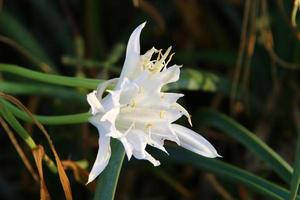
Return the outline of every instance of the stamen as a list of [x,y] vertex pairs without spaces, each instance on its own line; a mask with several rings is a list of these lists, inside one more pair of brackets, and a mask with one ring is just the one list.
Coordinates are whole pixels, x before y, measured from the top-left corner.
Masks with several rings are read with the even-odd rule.
[[[146,69],[153,73],[157,73],[165,69],[171,60],[174,53],[170,54],[172,47],[170,47],[166,50],[164,54],[162,53],[162,49],[158,50],[153,47],[145,53],[141,58],[142,62],[142,66],[141,66],[143,70],[147,70]],[[153,54],[157,54],[157,55],[156,59],[152,60],[151,59]]]
[[175,53],[172,53],[169,57],[169,58],[165,64],[165,67],[168,65],[172,58]]
[[151,134],[152,134],[151,130],[153,126],[153,125],[149,123],[150,124],[146,124],[146,129],[148,132],[148,140],[151,139]]
[[124,134],[125,137],[132,129],[133,128],[135,128],[135,122],[132,122],[131,126],[128,128]]
[[161,71],[162,69],[162,68],[166,67],[165,62],[165,60],[168,56],[172,48],[173,47],[169,47],[164,54],[159,57],[159,59],[157,59],[152,69],[149,69],[151,72],[156,73]]

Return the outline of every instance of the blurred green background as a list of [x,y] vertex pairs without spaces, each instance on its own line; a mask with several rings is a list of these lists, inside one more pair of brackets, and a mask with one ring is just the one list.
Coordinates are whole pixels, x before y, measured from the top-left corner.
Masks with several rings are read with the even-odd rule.
[[[274,0],[144,0],[122,1],[78,0],[0,0],[0,61],[51,74],[59,74],[67,76],[107,79],[118,76],[123,64],[127,40],[135,27],[147,20],[147,24],[141,35],[141,50],[142,54],[152,47],[166,49],[171,45],[175,54],[170,64],[183,64],[181,79],[178,83],[170,85],[167,89],[179,91],[186,95],[181,102],[192,115],[193,129],[209,139],[222,156],[221,160],[255,174],[277,184],[286,186],[286,182],[270,169],[269,165],[253,154],[243,142],[232,138],[233,130],[225,125],[221,128],[224,119],[214,117],[209,108],[226,114],[247,128],[268,145],[292,166],[294,161],[299,120],[298,115],[299,98],[300,38],[299,26],[294,26],[290,20],[294,1]],[[270,199],[264,197],[238,182],[233,183],[207,167],[196,167],[188,162],[173,162],[161,152],[153,150],[153,154],[161,159],[162,164],[159,168],[155,168],[145,161],[125,161],[121,173],[115,199],[159,200],[170,199]],[[90,91],[82,88],[68,89],[56,86],[50,86],[0,72],[0,90],[16,97],[34,113],[45,115],[60,115],[86,112],[89,108],[84,96]],[[35,199],[39,197],[39,184],[32,179],[4,131],[0,128],[0,199]],[[83,124],[46,127],[62,160],[82,161],[84,168],[88,170],[96,155],[98,134],[96,129],[85,123]],[[74,199],[92,199],[95,187],[87,187],[75,178],[70,169],[68,173],[70,180]],[[58,178],[45,168],[45,178],[50,193],[53,199],[64,199]],[[31,123],[24,123],[24,127],[30,132],[37,143],[46,144],[44,140]],[[29,150],[18,137],[21,146],[30,154]],[[176,151],[169,151],[176,157]],[[180,122],[187,125],[186,120]]]

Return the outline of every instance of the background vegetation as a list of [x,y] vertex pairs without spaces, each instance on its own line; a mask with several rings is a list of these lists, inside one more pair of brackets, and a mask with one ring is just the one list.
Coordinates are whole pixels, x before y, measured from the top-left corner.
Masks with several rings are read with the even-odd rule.
[[[300,34],[297,18],[291,19],[293,12],[296,17],[297,1],[271,0],[165,0],[102,1],[94,0],[30,0],[24,1],[10,0],[0,2],[0,92],[0,123],[0,199],[26,199],[47,198],[47,190],[53,199],[69,198],[69,188],[62,167],[66,169],[74,199],[113,199],[151,199],[155,200],[170,199],[300,199],[297,193],[300,177],[300,139],[297,140],[300,129],[299,100]],[[85,185],[88,172],[96,156],[98,132],[87,121],[89,107],[84,96],[101,81],[118,76],[124,60],[126,42],[132,30],[145,20],[148,24],[141,35],[142,53],[153,47],[165,49],[171,45],[176,53],[171,64],[183,64],[181,79],[178,83],[169,85],[165,90],[178,90],[186,95],[182,103],[191,113],[195,131],[201,133],[213,143],[223,157],[219,159],[205,159],[170,143],[166,144],[171,156],[165,156],[161,151],[151,150],[163,162],[160,167],[155,168],[146,161],[122,161],[124,153],[117,142],[113,144],[114,154],[109,168],[98,179],[98,184]],[[11,95],[20,100],[31,112],[38,115],[36,123],[15,98],[6,95]],[[45,131],[39,122],[45,125],[57,152],[56,156]],[[118,172],[122,165],[120,176]]]

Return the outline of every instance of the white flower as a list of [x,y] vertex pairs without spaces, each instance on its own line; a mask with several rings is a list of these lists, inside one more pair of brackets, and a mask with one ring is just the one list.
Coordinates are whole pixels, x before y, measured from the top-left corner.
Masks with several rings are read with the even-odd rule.
[[[167,84],[178,80],[181,66],[175,65],[168,67],[167,66],[173,54],[169,56],[171,47],[164,53],[160,50],[153,48],[147,51],[144,55],[140,55],[140,34],[145,24],[144,22],[133,31],[128,42],[125,62],[119,79],[113,79],[101,84],[97,90],[87,95],[87,100],[91,107],[92,116],[89,121],[99,130],[99,148],[95,162],[89,175],[88,183],[94,180],[104,169],[107,165],[111,156],[110,141],[111,137],[120,140],[125,148],[126,154],[129,160],[133,156],[138,159],[144,159],[149,161],[155,166],[160,165],[160,162],[151,156],[145,149],[148,144],[167,153],[164,147],[164,140],[170,140],[187,149],[204,156],[213,158],[218,156],[214,147],[204,138],[197,133],[180,125],[173,123],[183,115],[187,117],[191,125],[191,120],[187,111],[176,102],[184,94],[161,92],[162,87]],[[110,84],[116,84],[115,88],[111,91],[107,90],[108,94],[103,98],[102,97],[105,90]],[[155,53],[157,59],[151,59]]]

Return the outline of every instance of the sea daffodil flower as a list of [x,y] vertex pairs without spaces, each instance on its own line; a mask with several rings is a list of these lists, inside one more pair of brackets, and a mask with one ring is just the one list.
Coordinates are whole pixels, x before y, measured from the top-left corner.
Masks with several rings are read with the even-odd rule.
[[[133,156],[138,159],[144,159],[149,161],[155,166],[160,165],[160,162],[151,156],[145,149],[148,144],[167,153],[164,147],[164,141],[168,140],[172,141],[185,148],[203,156],[213,158],[218,156],[217,152],[213,146],[204,138],[197,133],[183,126],[173,123],[183,115],[187,117],[191,125],[191,119],[188,113],[177,101],[184,94],[163,92],[161,90],[164,85],[172,82],[176,82],[179,78],[181,66],[175,65],[168,67],[167,66],[173,54],[170,55],[171,48],[168,48],[163,54],[161,50],[153,48],[147,51],[144,55],[140,55],[140,35],[145,23],[143,23],[134,30],[129,39],[127,46],[125,62],[119,79],[113,79],[99,85],[98,89],[92,92],[87,95],[87,100],[91,107],[92,116],[89,121],[99,130],[99,148],[95,162],[89,175],[88,183],[94,180],[104,169],[107,165],[111,156],[110,139],[113,138],[120,140],[124,147],[129,160]],[[115,83],[115,88],[112,90],[107,90],[108,94],[103,98],[102,97],[107,86]],[[156,54],[158,56],[154,59],[151,58]]]

